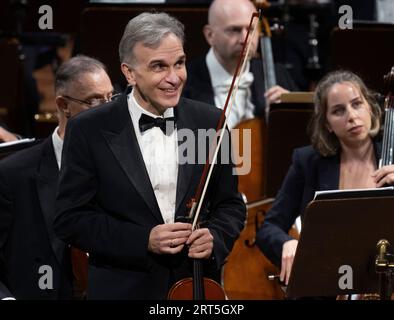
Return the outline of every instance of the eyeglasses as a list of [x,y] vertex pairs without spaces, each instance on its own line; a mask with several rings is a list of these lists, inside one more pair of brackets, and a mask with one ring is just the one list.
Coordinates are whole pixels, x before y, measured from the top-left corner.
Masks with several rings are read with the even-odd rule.
[[101,97],[103,98],[94,98],[87,100],[82,100],[68,96],[69,95],[63,95],[63,97],[71,101],[78,103],[87,105],[90,107],[94,107],[107,102],[115,100],[120,94],[114,94],[116,95],[111,95],[111,97],[107,98]]

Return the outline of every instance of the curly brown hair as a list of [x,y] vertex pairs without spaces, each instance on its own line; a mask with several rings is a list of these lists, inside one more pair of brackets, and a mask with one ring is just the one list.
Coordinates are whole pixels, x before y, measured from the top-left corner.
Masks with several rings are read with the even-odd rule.
[[327,117],[326,119],[328,94],[332,86],[338,83],[349,82],[356,86],[371,108],[371,125],[370,136],[375,137],[379,132],[381,124],[381,108],[375,98],[373,93],[368,89],[360,77],[350,71],[342,70],[334,71],[329,73],[319,81],[315,91],[314,98],[315,111],[310,125],[311,141],[314,148],[323,156],[331,156],[337,153],[340,145],[339,141],[335,134],[329,131],[327,127]]

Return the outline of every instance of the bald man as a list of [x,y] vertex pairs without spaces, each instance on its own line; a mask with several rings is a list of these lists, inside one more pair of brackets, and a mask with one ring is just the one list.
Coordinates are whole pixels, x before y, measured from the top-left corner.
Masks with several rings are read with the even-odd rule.
[[[219,108],[223,108],[242,48],[247,32],[252,14],[257,10],[250,0],[238,0],[235,5],[233,0],[214,0],[211,5],[208,14],[208,24],[203,28],[204,35],[211,48],[206,55],[193,61],[187,66],[188,78],[183,94],[186,97],[212,104]],[[265,92],[263,69],[261,59],[251,59],[247,65],[244,74],[242,75],[233,110],[227,121],[231,129],[244,120],[264,115],[266,100],[270,103],[280,103],[280,94],[296,90],[296,86],[283,66],[275,65],[276,78],[278,84]],[[250,58],[256,54],[258,39],[258,34],[256,33],[252,43]]]

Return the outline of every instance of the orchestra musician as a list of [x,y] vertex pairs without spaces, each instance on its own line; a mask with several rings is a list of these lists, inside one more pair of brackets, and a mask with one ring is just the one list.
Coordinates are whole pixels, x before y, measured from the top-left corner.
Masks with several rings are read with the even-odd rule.
[[271,209],[267,214],[263,224],[257,233],[257,243],[261,250],[273,263],[281,268],[280,280],[288,284],[294,257],[297,249],[298,241],[289,236],[288,232],[298,216],[303,214],[308,203],[313,199],[315,191],[323,190],[363,188],[373,188],[394,184],[394,166],[390,165],[377,169],[381,151],[381,144],[379,140],[379,132],[381,124],[381,108],[363,82],[358,76],[348,71],[335,71],[326,75],[318,84],[315,94],[315,111],[311,127],[311,137],[312,145],[295,149],[292,160],[292,164]]
[[77,56],[67,61],[59,67],[55,77],[55,101],[58,113],[58,127],[53,131],[52,135],[39,144],[7,157],[0,162],[0,299],[73,299],[73,275],[71,269],[70,250],[66,243],[62,242],[55,236],[52,224],[54,217],[56,192],[65,128],[70,117],[104,102],[109,100],[112,94],[113,88],[104,65],[97,60],[86,56]]
[[[210,46],[208,53],[192,61],[187,65],[188,77],[183,96],[211,104],[223,109],[226,97],[249,26],[251,15],[258,10],[250,0],[239,0],[235,6],[233,0],[214,0],[208,10],[208,23],[203,30],[205,38]],[[258,41],[258,33],[256,33],[252,43],[250,59],[241,78],[235,101],[236,107],[229,116],[228,124],[231,129],[242,121],[264,115],[266,100],[271,104],[281,102],[280,98],[281,94],[297,90],[296,86],[284,67],[279,64],[275,64],[275,69],[277,84],[264,92],[264,78],[263,65],[261,59],[253,58],[256,53]]]
[[164,13],[142,13],[129,21],[119,45],[119,51],[122,71],[129,85],[124,95],[104,107],[84,113],[69,122],[66,132],[57,204],[57,216],[54,224],[56,233],[62,240],[89,253],[89,270],[88,299],[165,299],[171,285],[177,280],[191,274],[190,258],[203,259],[208,270],[217,271],[224,262],[243,226],[245,215],[245,206],[237,188],[237,177],[232,174],[233,163],[217,163],[208,193],[204,217],[205,225],[192,232],[192,224],[178,221],[178,217],[188,215],[187,204],[197,188],[203,165],[188,161],[181,163],[177,149],[181,132],[215,129],[222,113],[215,107],[180,97],[186,80],[185,55],[183,48],[184,28],[178,20]]

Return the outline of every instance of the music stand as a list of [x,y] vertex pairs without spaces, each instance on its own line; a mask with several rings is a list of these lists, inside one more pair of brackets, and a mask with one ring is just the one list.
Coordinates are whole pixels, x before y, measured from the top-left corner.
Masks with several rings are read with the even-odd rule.
[[[380,197],[378,193],[354,192],[351,198],[315,200],[310,203],[306,210],[301,235],[293,265],[287,293],[288,298],[332,296],[361,293],[379,293],[379,277],[375,270],[375,261],[377,254],[376,246],[379,240],[386,239],[393,244],[394,238],[394,192],[385,190]],[[350,266],[352,275],[351,288],[340,288],[340,280],[345,274],[339,270],[343,266]],[[345,192],[342,197],[347,197]]]

